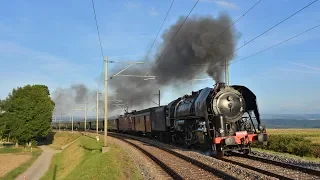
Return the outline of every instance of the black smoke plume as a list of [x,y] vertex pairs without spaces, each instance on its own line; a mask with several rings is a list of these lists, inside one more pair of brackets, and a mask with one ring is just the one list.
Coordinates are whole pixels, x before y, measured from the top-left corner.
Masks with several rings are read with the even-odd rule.
[[[144,81],[143,78],[125,77],[116,77],[109,80],[110,92],[116,92],[116,95],[111,95],[110,99],[115,99],[122,100],[121,104],[126,105],[115,105],[115,102],[109,101],[108,106],[109,112],[120,109],[119,107],[129,106],[129,109],[136,108],[140,109],[148,106],[157,106],[152,100],[157,100],[154,94],[158,92],[158,89],[188,80],[192,78],[196,75],[205,72],[217,82],[223,81],[224,67],[225,61],[229,62],[234,55],[226,56],[234,50],[236,42],[236,36],[235,29],[229,28],[232,22],[228,15],[222,14],[216,18],[209,16],[196,16],[190,17],[186,20],[181,28],[180,27],[185,17],[180,17],[177,22],[164,31],[162,35],[162,43],[157,49],[153,61],[145,65],[136,65],[120,74],[135,75],[146,75],[149,70],[153,67],[149,75],[157,76],[155,80]],[[78,102],[82,100],[83,94],[88,94],[88,89],[83,86],[71,86],[76,87],[75,91],[77,95],[73,102]],[[116,66],[112,69],[108,71],[110,75],[124,68],[123,66]],[[178,33],[175,32],[180,29]]]

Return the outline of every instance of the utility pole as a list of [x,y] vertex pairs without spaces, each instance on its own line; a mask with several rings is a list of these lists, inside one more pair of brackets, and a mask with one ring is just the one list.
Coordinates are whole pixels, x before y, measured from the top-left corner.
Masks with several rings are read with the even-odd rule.
[[159,108],[161,106],[160,103],[160,97],[161,93],[160,95],[160,89],[159,89],[158,93],[159,97],[158,95],[159,100],[158,98]]
[[84,123],[85,132],[86,134],[86,129],[87,131],[86,126],[87,114],[87,110],[96,110],[94,109],[87,109],[87,102],[85,102],[85,109],[72,109],[75,110],[84,111],[85,112],[84,115],[85,116],[84,119],[85,120],[84,122],[85,124]]
[[228,66],[227,57],[225,59],[225,82],[228,87],[229,85],[229,77],[228,72],[229,74],[228,70]]
[[73,117],[74,119],[73,112],[72,110],[71,122],[72,120],[72,134],[73,132],[74,124],[73,121],[74,123],[73,119],[74,121]]
[[[70,120],[72,123],[72,116],[70,116]],[[68,127],[67,126],[67,128],[68,128]],[[72,129],[73,129],[73,128],[72,127]],[[73,132],[73,131],[72,130],[72,132]]]
[[98,137],[98,129],[99,125],[98,127],[99,113],[99,92],[97,89],[97,95],[96,99],[97,97],[96,102],[97,100],[96,105],[96,131]]
[[87,102],[85,102],[85,110],[84,108],[85,113],[84,111],[85,115],[84,114],[85,118],[84,116],[85,124],[84,122],[85,135],[87,130],[86,128],[87,114]]
[[105,62],[105,81],[104,98],[104,105],[105,103],[104,110],[104,148],[105,148],[109,147],[107,145],[107,125],[108,121],[107,123],[108,111],[108,57],[106,56],[104,60]]
[[59,133],[60,131],[60,125],[62,118],[62,113],[60,111],[60,115],[59,128]]

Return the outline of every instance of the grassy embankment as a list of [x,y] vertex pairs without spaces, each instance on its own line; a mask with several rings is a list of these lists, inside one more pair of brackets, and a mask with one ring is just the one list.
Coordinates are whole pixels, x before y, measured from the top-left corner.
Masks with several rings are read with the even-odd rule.
[[67,144],[70,143],[75,140],[82,135],[78,132],[74,132],[73,134],[69,132],[57,132],[54,134],[54,138],[52,144],[48,145],[52,148],[57,150],[61,150],[62,147]]
[[[20,174],[24,172],[27,168],[31,166],[36,159],[41,155],[41,149],[37,148],[32,148],[32,153],[30,148],[26,148],[26,149],[22,147],[14,148],[16,147],[3,147],[5,148],[0,148],[0,156],[5,154],[9,156],[25,155],[29,155],[32,157],[25,162],[19,165],[18,167],[13,169],[0,178],[0,180],[9,180],[14,179]],[[8,166],[7,164],[3,164],[4,166]],[[1,164],[0,166],[2,166]]]
[[130,158],[127,155],[122,148],[115,144],[109,143],[110,150],[106,153],[102,153],[102,142],[98,143],[96,141],[93,137],[81,136],[78,140],[59,153],[54,156],[49,169],[46,173],[40,180],[65,179],[71,180],[88,179],[142,179],[142,177]]
[[[273,151],[275,152],[286,153],[290,155],[294,155],[306,158],[310,160],[320,160],[320,129],[268,129],[267,131],[270,135],[269,141],[267,146],[265,148],[264,146],[255,144],[253,147],[257,147],[253,150],[260,150],[269,152]],[[275,154],[280,154],[278,153],[272,153]]]

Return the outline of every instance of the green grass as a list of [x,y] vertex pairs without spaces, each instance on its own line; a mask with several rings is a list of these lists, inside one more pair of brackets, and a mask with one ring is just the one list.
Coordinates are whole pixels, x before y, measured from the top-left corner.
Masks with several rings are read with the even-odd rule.
[[0,148],[0,154],[15,153],[17,153],[25,151],[24,148],[20,148],[10,147],[2,147],[4,148]]
[[41,180],[64,179],[73,180],[86,179],[120,179],[142,179],[142,178],[138,170],[133,163],[131,159],[127,155],[122,148],[114,144],[109,144],[110,150],[106,153],[101,153],[102,146],[102,142],[97,143],[95,139],[91,137],[86,136],[82,136],[74,143],[68,147],[60,153],[55,155],[49,169]]
[[267,132],[272,135],[283,134],[294,135],[298,135],[304,137],[319,137],[320,140],[320,129],[318,128],[306,128],[304,129],[267,129]]
[[253,147],[259,148],[261,150],[267,150],[276,152],[285,153],[283,155],[287,156],[288,154],[295,155],[302,157],[306,159],[310,159],[317,160],[320,156],[320,129],[267,129],[267,133],[270,135],[268,143],[266,147],[258,143],[253,144]]
[[[19,175],[28,169],[33,163],[41,154],[41,149],[35,148],[34,147],[31,153],[30,150],[31,149],[18,148],[7,148],[12,150],[10,150],[6,150],[6,154],[7,152],[14,153],[23,153],[29,154],[29,152],[32,156],[31,159],[30,159],[26,162],[22,164],[18,167],[7,173],[4,177],[0,178],[0,180],[13,180]],[[12,149],[17,149],[15,150]],[[18,152],[17,150],[18,149]]]
[[57,150],[61,150],[62,146],[63,146],[73,141],[82,135],[78,132],[74,132],[73,134],[69,132],[56,132],[54,135],[52,144],[48,145],[52,148]]

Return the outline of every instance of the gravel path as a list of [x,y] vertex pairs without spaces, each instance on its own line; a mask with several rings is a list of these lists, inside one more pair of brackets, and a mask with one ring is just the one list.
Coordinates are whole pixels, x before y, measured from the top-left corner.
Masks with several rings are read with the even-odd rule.
[[24,180],[24,176],[26,179],[27,180],[37,180],[41,178],[48,169],[51,161],[52,156],[56,153],[62,151],[60,150],[55,150],[51,148],[48,146],[40,146],[43,152],[33,164],[33,165],[26,170],[26,171],[16,178],[16,180]]

